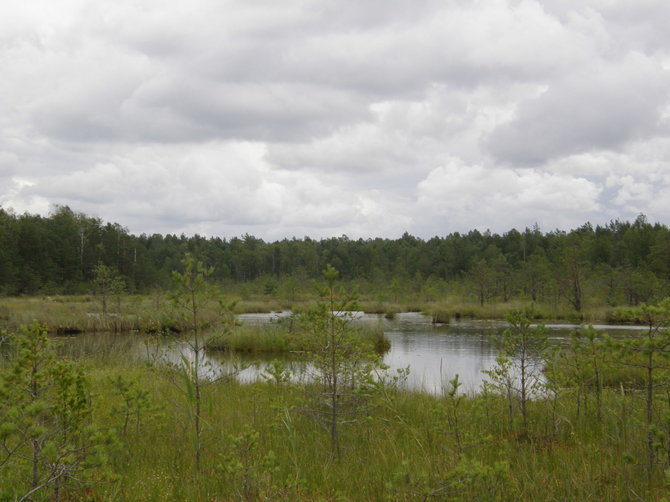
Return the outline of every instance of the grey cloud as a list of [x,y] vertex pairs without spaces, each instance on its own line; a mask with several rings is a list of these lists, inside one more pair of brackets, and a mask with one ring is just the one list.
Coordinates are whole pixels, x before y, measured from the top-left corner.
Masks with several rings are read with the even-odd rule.
[[652,53],[657,51],[667,54],[670,46],[670,33],[664,23],[657,21],[670,19],[670,3],[660,0],[630,3],[622,2],[614,6],[610,15],[606,14],[613,22],[613,31],[617,38],[626,40],[626,45],[636,50]]
[[667,53],[670,46],[670,34],[664,21],[670,18],[670,3],[663,0],[640,0],[633,2],[614,2],[607,0],[600,0],[588,2],[581,0],[543,0],[543,5],[547,12],[564,23],[574,22],[576,17],[583,16],[599,17],[610,34],[610,49],[617,52],[632,50],[648,53],[658,52]]
[[426,172],[456,156],[477,161],[481,155],[478,144],[481,128],[489,128],[488,121],[498,113],[499,102],[514,101],[520,91],[503,89],[498,90],[480,89],[473,91],[441,85],[434,86],[417,100],[395,100],[372,105],[370,119],[353,125],[347,124],[327,136],[317,137],[298,143],[277,143],[268,145],[267,158],[273,165],[289,169],[308,169],[323,172],[341,172],[356,176],[355,184],[387,189],[405,190],[417,183]]
[[[231,138],[274,142],[321,136],[346,123],[356,123],[365,117],[369,104],[390,99],[418,99],[437,82],[469,87],[545,77],[562,69],[574,56],[590,49],[581,42],[571,43],[570,34],[532,3],[503,7],[448,5],[430,1],[387,4],[352,2],[350,10],[319,3],[288,3],[274,20],[275,4],[220,4],[202,1],[198,8],[185,9],[179,4],[167,4],[164,10],[139,9],[123,2],[107,16],[91,13],[92,27],[79,20],[79,41],[92,47],[88,52],[69,47],[73,59],[82,61],[77,65],[68,64],[60,78],[60,90],[39,100],[34,106],[35,125],[45,134],[68,141],[187,141]],[[539,37],[531,47],[525,42],[528,36]]]
[[[283,80],[288,78],[321,85],[336,86],[377,99],[392,95],[410,97],[436,82],[449,82],[471,86],[482,82],[553,74],[587,49],[579,40],[571,42],[569,33],[539,9],[521,6],[510,9],[515,13],[505,16],[503,9],[431,3],[420,3],[413,16],[405,17],[406,4],[385,3],[381,17],[377,9],[375,22],[341,28],[342,14],[333,13],[326,9],[309,13],[314,17],[306,20],[300,37],[295,36],[289,24],[282,32],[273,27],[271,36],[261,32],[241,42],[224,36],[222,42],[205,50],[205,56],[193,55],[192,67],[220,78],[235,80]],[[346,19],[361,11],[374,13],[366,3],[359,2]],[[532,46],[525,42],[528,36],[541,37]],[[311,24],[317,26],[316,30],[305,28]]]
[[210,138],[229,138],[274,141],[281,139],[295,139],[309,135],[320,135],[328,132],[339,123],[366,117],[366,110],[362,103],[335,89],[324,89],[296,83],[278,84],[249,83],[244,85],[234,84],[213,84],[191,81],[176,83],[170,86],[163,95],[151,97],[146,101],[138,103],[140,109],[150,110],[150,107],[169,108],[176,115],[188,122],[205,128]]
[[297,83],[275,84],[231,84],[210,82],[180,77],[145,82],[118,94],[114,88],[96,89],[90,98],[72,102],[66,99],[46,100],[36,111],[35,120],[41,130],[50,136],[69,141],[140,141],[144,140],[164,142],[221,139],[233,139],[277,141],[327,133],[342,122],[365,118],[367,111],[363,103],[336,89],[319,88]]
[[146,232],[254,233],[260,236],[395,235],[399,228],[426,236],[475,227],[499,231],[540,220],[544,227],[577,225],[594,218],[627,217],[630,210],[662,213],[661,190],[670,157],[668,55],[667,8],[655,1],[628,2],[560,0],[497,1],[385,0],[328,2],[317,0],[195,0],[191,2],[120,0],[104,5],[76,0],[62,4],[41,0],[43,9],[27,10],[22,2],[0,6],[0,203],[41,211],[56,202]]
[[521,103],[515,119],[498,127],[485,141],[484,146],[497,160],[524,165],[537,165],[556,157],[597,149],[616,149],[626,142],[649,134],[653,135],[659,132],[660,104],[666,102],[670,81],[670,73],[643,56],[631,55],[619,64],[601,66],[573,75],[569,75],[563,80],[549,84],[547,91],[537,98]]
[[18,173],[19,171],[20,162],[18,156],[14,152],[8,151],[4,151],[0,150],[0,178],[5,178],[9,177],[13,174]]

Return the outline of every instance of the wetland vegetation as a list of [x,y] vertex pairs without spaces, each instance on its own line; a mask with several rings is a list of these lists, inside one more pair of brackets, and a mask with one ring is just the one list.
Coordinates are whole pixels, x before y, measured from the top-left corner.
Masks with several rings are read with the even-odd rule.
[[[670,364],[669,301],[670,239],[667,227],[644,220],[544,234],[535,229],[499,235],[475,232],[424,241],[406,235],[398,240],[298,240],[269,243],[248,236],[233,240],[130,235],[123,229],[61,208],[48,218],[0,213],[0,287],[6,296],[0,298],[0,501],[334,500],[666,500],[670,495]],[[478,389],[464,388],[462,375],[446,370],[438,392],[424,392],[406,384],[413,368],[387,370],[382,358],[390,339],[379,326],[360,326],[351,312],[379,312],[391,320],[407,311],[423,312],[438,325],[470,318],[507,320],[498,334],[485,336],[495,354]],[[228,365],[212,365],[208,352],[298,352],[308,363],[309,377],[296,382],[282,357],[271,360],[251,382],[236,378],[246,364],[241,356]],[[240,313],[290,311],[279,323],[239,325]],[[585,324],[557,340],[541,323],[557,319]],[[637,330],[618,335],[588,328],[589,322],[638,323]],[[158,349],[167,339],[185,349],[169,359]]]
[[[635,338],[610,339],[585,329],[576,331],[568,343],[548,347],[546,333],[517,318],[499,352],[499,359],[481,390],[464,394],[458,377],[445,381],[441,392],[434,394],[408,389],[403,372],[384,373],[372,358],[349,367],[334,367],[349,392],[334,422],[327,396],[341,395],[327,384],[331,377],[327,346],[321,351],[319,368],[308,381],[292,382],[285,363],[268,364],[261,377],[247,384],[236,379],[234,369],[215,374],[200,371],[200,431],[195,430],[194,359],[154,365],[122,344],[102,347],[101,337],[88,336],[89,347],[75,356],[75,338],[47,337],[37,325],[22,329],[5,344],[2,367],[2,500],[19,500],[31,490],[33,445],[37,441],[37,487],[45,486],[31,495],[32,500],[471,500],[661,500],[668,495],[665,472],[668,467],[667,384],[663,347],[668,333],[656,329],[662,319]],[[533,357],[547,365],[542,375],[528,374],[525,400],[518,375],[523,361],[518,352],[523,345],[541,348]],[[21,391],[32,384],[25,349],[43,355],[39,400],[31,402]],[[70,345],[67,357],[50,352],[49,343]],[[654,344],[652,364],[645,353],[649,336]],[[337,444],[333,443],[332,425],[337,423]],[[53,436],[69,439],[50,443]],[[51,481],[52,472],[64,474]]]

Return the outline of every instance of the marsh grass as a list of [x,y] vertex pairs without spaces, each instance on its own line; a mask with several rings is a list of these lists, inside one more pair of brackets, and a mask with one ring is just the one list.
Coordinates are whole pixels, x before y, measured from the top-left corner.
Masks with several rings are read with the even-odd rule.
[[452,313],[448,310],[441,309],[436,307],[430,314],[431,319],[433,324],[447,324],[451,321],[452,317]]
[[[272,353],[309,353],[318,350],[322,341],[316,338],[314,334],[298,327],[283,322],[283,324],[277,324],[250,326],[240,326],[230,332],[212,336],[206,341],[205,348],[209,351],[220,351]],[[384,335],[381,327],[376,325],[365,325],[353,329],[353,340],[360,345],[360,349],[364,351],[372,349],[381,355],[390,349],[390,343]]]
[[238,301],[235,307],[235,314],[258,313],[268,313],[286,310],[290,310],[293,304],[270,299],[251,300],[247,299]]
[[292,332],[282,326],[273,325],[263,326],[240,326],[230,333],[210,336],[205,345],[206,350],[211,351],[265,352],[299,352],[314,350],[314,343],[305,332]]
[[395,313],[407,311],[407,307],[401,303],[375,300],[360,300],[358,303],[360,310],[366,313],[379,314]]
[[[60,296],[0,298],[0,327],[10,330],[16,330],[21,325],[26,325],[36,321],[47,327],[48,331],[55,334],[70,334],[94,332],[113,332],[118,333],[137,331],[148,333],[163,332],[180,332],[188,329],[174,312],[171,303],[165,299],[161,302],[156,302],[156,296],[123,295],[108,301],[108,312],[104,315],[101,310],[101,302],[95,296]],[[203,325],[212,325],[221,318],[221,306],[216,302],[211,302],[202,310]]]
[[449,320],[472,319],[504,319],[506,314],[511,311],[518,311],[532,308],[533,319],[539,321],[559,320],[578,323],[599,322],[605,322],[611,319],[611,308],[604,306],[593,306],[585,309],[581,312],[577,312],[567,306],[533,302],[521,299],[513,300],[506,302],[498,302],[486,303],[482,306],[475,302],[468,302],[459,297],[451,297],[442,301],[438,301],[409,305],[401,310],[410,311],[420,311],[431,317],[437,316],[440,322],[449,322]]
[[[624,356],[609,354],[602,355],[601,366],[601,386],[619,390],[622,386],[627,389],[639,390],[643,388],[647,377],[644,366],[645,360],[643,354],[632,355],[628,354]],[[552,366],[553,370],[561,381],[574,381],[578,379],[580,375],[578,370],[575,366],[570,364],[570,359],[559,359]],[[589,384],[593,385],[592,380]]]
[[120,302],[114,301],[110,302],[108,315],[104,315],[101,311],[100,303],[93,297],[85,296],[75,296],[71,297],[28,297],[1,298],[0,303],[0,320],[5,327],[14,331],[21,325],[25,325],[37,321],[46,326],[49,331],[53,333],[68,334],[82,332],[88,332],[113,331],[117,332],[138,329],[143,321],[140,315],[144,310],[138,309],[136,303],[132,303],[130,298],[124,298]]
[[[100,300],[92,295],[24,297],[0,297],[0,328],[13,330],[36,321],[46,326],[50,333],[69,334],[85,332],[116,332],[137,331],[150,333],[183,331],[186,327],[182,325],[173,311],[166,295],[122,295],[108,300],[108,314],[103,316]],[[422,302],[393,302],[362,298],[359,302],[361,311],[391,316],[401,312],[423,312],[441,322],[465,318],[480,319],[503,319],[507,311],[527,308],[532,303],[522,300],[492,303],[481,306],[458,297],[448,297],[442,301]],[[634,322],[638,320],[637,314],[639,309],[615,308],[604,306],[592,306],[580,314],[564,306],[533,303],[534,320],[560,320],[572,322]],[[243,299],[231,297],[227,301],[235,301],[234,313],[238,314],[249,313],[267,313],[285,311],[304,312],[315,306],[313,301],[300,299],[289,301],[272,298],[254,297]],[[203,321],[206,326],[214,324],[220,319],[221,311],[219,304],[213,303],[203,310]]]
[[[119,477],[115,484],[97,487],[101,500],[237,500],[243,483],[251,484],[256,500],[421,500],[429,494],[450,493],[459,500],[633,500],[635,492],[649,500],[659,500],[664,491],[661,475],[649,491],[641,468],[626,459],[624,453],[636,457],[642,436],[634,425],[640,414],[629,408],[626,445],[622,441],[619,395],[610,392],[604,397],[611,414],[600,424],[574,419],[569,399],[558,403],[565,422],[557,424],[547,420],[547,404],[541,401],[531,403],[533,433],[521,440],[512,428],[500,428],[495,416],[486,417],[481,397],[466,397],[460,411],[464,417],[461,433],[466,445],[461,454],[451,429],[443,421],[446,399],[390,389],[365,424],[343,428],[341,459],[330,456],[327,432],[301,413],[301,390],[299,386],[256,383],[249,385],[228,382],[206,389],[206,423],[202,476],[196,476],[191,458],[182,453],[190,448],[188,433],[181,422],[179,410],[170,409],[174,391],[147,369],[133,372],[165,405],[161,419],[138,435],[129,437],[127,444],[115,454],[114,461]],[[269,452],[274,460],[266,475],[246,478],[231,474],[226,453],[234,451],[234,438],[242,436],[248,428],[257,433],[257,442],[236,459],[246,468],[264,466]],[[98,382],[100,415],[113,426],[112,418],[105,418],[102,410],[111,408],[112,395],[104,382],[113,371],[110,367],[93,380]]]
[[[373,407],[365,421],[343,427],[341,459],[331,456],[328,432],[304,413],[304,397],[316,383],[277,382],[244,384],[229,379],[203,387],[203,432],[202,471],[196,472],[192,453],[193,441],[187,412],[167,370],[128,356],[129,346],[116,335],[88,335],[82,340],[86,350],[62,349],[61,353],[77,360],[87,371],[92,384],[93,423],[121,432],[123,424],[116,410],[123,403],[112,382],[120,376],[147,390],[155,408],[142,417],[142,428],[130,427],[109,455],[115,478],[94,485],[72,500],[121,501],[344,500],[388,501],[445,500],[499,500],[520,501],[557,500],[660,501],[667,493],[661,464],[648,486],[644,464],[645,446],[644,411],[636,392],[604,389],[602,419],[597,419],[593,407],[576,414],[573,395],[566,388],[556,401],[544,397],[529,402],[529,434],[520,436],[520,424],[505,420],[506,401],[499,395],[465,395],[459,405],[458,436],[450,417],[453,411],[449,398],[408,391],[390,384],[377,389]],[[0,495],[10,488],[9,480],[0,487]],[[121,344],[113,349],[113,338]]]

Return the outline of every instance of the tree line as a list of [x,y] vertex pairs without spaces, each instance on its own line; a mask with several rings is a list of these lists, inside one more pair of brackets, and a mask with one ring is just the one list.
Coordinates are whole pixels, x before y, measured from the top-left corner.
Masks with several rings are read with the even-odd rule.
[[120,225],[75,212],[66,206],[57,206],[47,217],[28,213],[18,214],[0,207],[0,295],[64,294],[89,292],[95,280],[96,267],[103,265],[115,271],[122,279],[128,292],[141,293],[167,286],[185,253],[191,253],[216,271],[213,280],[230,284],[261,284],[261,291],[271,295],[280,283],[293,284],[297,287],[319,277],[322,270],[329,264],[338,269],[344,281],[356,281],[390,301],[409,291],[420,292],[426,300],[451,292],[468,296],[482,304],[519,298],[535,301],[564,301],[580,312],[586,299],[596,297],[610,305],[634,305],[670,294],[670,231],[666,225],[648,222],[643,214],[631,222],[615,220],[603,226],[587,223],[568,232],[559,230],[543,232],[536,226],[522,230],[512,229],[502,234],[474,230],[425,240],[406,233],[397,239],[350,239],[346,235],[318,240],[307,237],[268,242],[247,234],[231,238],[151,234],[134,235]]

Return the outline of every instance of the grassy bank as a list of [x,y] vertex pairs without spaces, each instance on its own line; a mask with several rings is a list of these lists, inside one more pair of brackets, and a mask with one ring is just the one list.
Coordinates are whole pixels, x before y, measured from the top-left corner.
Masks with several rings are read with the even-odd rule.
[[[36,321],[45,326],[53,334],[73,334],[85,332],[125,332],[129,331],[152,332],[164,331],[171,332],[179,332],[185,330],[189,323],[174,308],[167,294],[160,295],[123,295],[108,301],[106,312],[103,312],[100,300],[94,296],[84,295],[31,297],[10,297],[0,298],[0,327],[14,331],[21,325],[26,325]],[[250,302],[235,304],[235,313],[268,312],[281,310],[280,305],[273,302],[262,303]],[[204,325],[216,323],[221,319],[222,311],[218,302],[213,301],[200,312]]]
[[531,306],[534,319],[540,321],[562,321],[578,323],[604,323],[611,320],[615,323],[617,318],[613,315],[614,309],[609,307],[602,306],[585,308],[582,312],[577,312],[563,305],[555,305],[518,300],[503,302],[487,303],[483,305],[476,303],[467,302],[457,299],[453,299],[449,301],[429,303],[421,306],[421,311],[435,318],[437,322],[447,322],[460,319],[504,319],[506,313],[510,311],[524,310]]
[[[82,332],[115,332],[136,330],[141,332],[180,331],[184,329],[183,320],[174,312],[166,294],[148,295],[124,295],[108,300],[107,312],[103,314],[100,300],[94,296],[86,295],[32,297],[0,297],[0,328],[14,330],[21,326],[37,321],[46,326],[53,333],[70,334]],[[456,298],[449,298],[438,302],[387,302],[362,299],[359,303],[360,309],[366,312],[382,314],[392,317],[399,312],[422,312],[434,318],[436,322],[446,323],[463,318],[490,319],[503,319],[507,311],[526,308],[530,303],[521,301],[490,303],[483,306]],[[639,308],[590,307],[579,313],[562,306],[534,303],[533,309],[536,320],[560,320],[578,323],[633,323],[639,320]],[[251,298],[242,300],[232,297],[228,300],[235,300],[234,313],[266,313],[290,310],[304,311],[314,304],[312,300],[287,302],[268,298]],[[214,302],[201,312],[205,322],[215,323],[221,316],[220,306]]]

